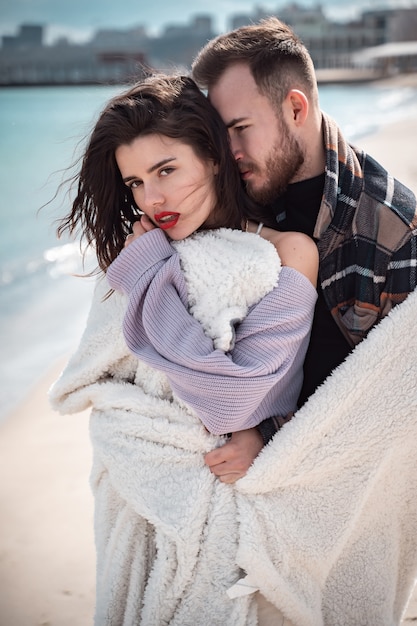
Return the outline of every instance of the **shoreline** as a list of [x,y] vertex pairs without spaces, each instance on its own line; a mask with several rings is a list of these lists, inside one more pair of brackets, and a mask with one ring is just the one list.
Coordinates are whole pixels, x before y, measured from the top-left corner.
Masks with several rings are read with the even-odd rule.
[[62,416],[50,409],[47,398],[47,391],[66,363],[66,358],[57,362],[0,427],[0,467],[3,478],[0,482],[0,500],[2,512],[0,523],[0,626],[26,626],[30,624],[46,626],[90,626],[93,622],[95,595],[95,553],[93,531],[93,499],[89,484],[92,456],[88,430],[89,411],[71,415]]
[[[352,85],[366,83],[372,83],[379,84],[386,83],[391,86],[395,84],[409,84],[409,82],[415,86],[417,82],[417,72],[401,72],[390,74],[370,68],[342,68],[320,68],[315,70],[317,81],[319,85],[324,85],[328,84],[337,85]],[[114,86],[127,87],[131,85],[131,81],[110,81],[103,82],[99,80],[89,80],[76,82],[60,81],[22,82],[4,83],[0,83],[0,89],[20,88],[59,87]]]
[[[67,359],[64,357],[40,378],[15,408],[8,413],[0,423],[0,462],[3,478],[0,482],[0,505],[2,509],[0,541],[0,581],[2,592],[0,599],[0,626],[25,626],[32,624],[55,626],[91,626],[93,621],[95,576],[95,555],[93,531],[93,500],[89,485],[92,454],[88,431],[89,411],[62,417],[49,407],[46,395],[50,385],[57,378]],[[417,137],[417,114],[383,127],[368,135],[361,137],[357,144],[377,160],[393,175],[417,193],[417,165],[414,160],[414,147]],[[411,600],[402,626],[417,620],[417,589]],[[406,86],[417,86],[417,74],[407,78]],[[398,76],[388,84],[394,87],[406,78]]]
[[415,141],[417,141],[417,113],[404,119],[393,122],[359,138],[355,144],[360,148],[364,150],[377,161],[393,176],[402,183],[410,188],[417,196],[417,163],[415,160],[414,149]]
[[320,69],[316,70],[316,75],[319,86],[329,84],[351,85],[367,83],[379,85],[386,85],[391,87],[400,86],[417,86],[417,72],[401,72],[390,75],[370,69],[350,68],[340,68],[332,69],[328,69]]

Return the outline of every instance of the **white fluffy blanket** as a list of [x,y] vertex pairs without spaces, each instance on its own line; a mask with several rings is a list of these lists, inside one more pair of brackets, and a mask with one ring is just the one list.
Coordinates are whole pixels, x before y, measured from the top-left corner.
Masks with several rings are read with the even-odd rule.
[[[50,392],[51,402],[61,413],[76,412],[92,405],[91,432],[94,455],[92,482],[96,500],[95,526],[97,550],[97,626],[176,626],[254,626],[257,620],[252,591],[258,589],[297,626],[392,626],[399,623],[417,570],[417,466],[415,450],[417,435],[417,334],[415,330],[417,292],[390,313],[353,352],[259,456],[246,476],[234,486],[222,485],[203,464],[203,454],[223,441],[211,436],[172,393],[165,378],[128,354],[120,328],[126,302],[117,293],[102,302],[107,283],[101,280],[80,347]],[[235,280],[243,273],[244,281],[261,282],[272,258],[270,247],[260,242],[255,264],[244,252],[245,239]],[[213,275],[211,289],[222,313],[224,284]],[[197,258],[200,266],[208,269],[210,261],[205,252]],[[221,252],[228,271],[228,241]],[[238,243],[233,244],[234,267]]]

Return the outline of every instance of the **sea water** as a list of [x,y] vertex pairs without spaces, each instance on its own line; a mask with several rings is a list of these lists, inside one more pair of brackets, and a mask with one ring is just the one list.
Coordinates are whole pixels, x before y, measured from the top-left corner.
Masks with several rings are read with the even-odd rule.
[[[68,212],[70,200],[64,189],[55,194],[60,184],[73,170],[67,170],[80,155],[87,135],[100,110],[111,96],[124,88],[119,86],[0,88],[0,372],[0,418],[4,417],[26,394],[47,370],[75,348],[84,328],[95,280],[75,276],[83,271],[78,243],[55,238],[56,220]],[[380,126],[415,113],[416,90],[411,88],[389,89],[370,84],[354,85],[325,85],[320,88],[321,107],[336,120],[349,140],[359,142],[361,135],[376,131]]]

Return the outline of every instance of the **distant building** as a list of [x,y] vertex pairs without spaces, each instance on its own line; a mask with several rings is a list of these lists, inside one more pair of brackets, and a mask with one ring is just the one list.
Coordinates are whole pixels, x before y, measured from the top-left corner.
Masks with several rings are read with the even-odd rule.
[[148,36],[146,30],[142,25],[128,30],[106,29],[101,29],[96,32],[88,45],[97,50],[110,50],[131,51],[146,50],[148,40]]
[[163,34],[159,37],[155,37],[149,40],[147,51],[153,66],[160,68],[179,70],[182,68],[185,70],[189,68],[193,59],[201,48],[212,38],[218,33],[213,32],[212,23],[212,17],[205,15],[198,15],[193,18],[189,24],[181,25],[167,25],[164,30]]
[[417,8],[399,8],[394,10],[385,9],[366,11],[362,14],[362,19],[369,29],[377,33],[376,40],[373,45],[379,45],[391,42],[412,41],[417,41]]
[[257,7],[253,13],[245,15],[237,15],[232,18],[231,27],[236,28],[246,24],[259,22],[263,18],[273,15],[292,27],[308,49],[312,57],[316,69],[343,68],[352,67],[360,50],[369,48],[395,41],[417,41],[417,9],[387,9],[364,11],[360,19],[343,23],[333,22],[327,19],[320,4],[311,8],[307,8],[296,3],[293,3],[276,11],[266,11]]
[[[172,71],[188,71],[194,58],[203,45],[215,36],[210,15],[202,14],[193,17],[190,23],[177,25],[168,24],[160,36],[150,36],[143,25],[124,30],[116,29],[99,29],[87,44],[76,45],[63,38],[51,46],[43,46],[43,25],[22,25],[17,35],[3,37],[0,53],[0,85],[37,84],[108,84],[132,82],[151,68]],[[376,76],[375,72],[416,71],[414,47],[395,48],[396,56],[392,56],[394,48],[380,48],[394,42],[417,42],[417,9],[373,10],[365,11],[357,20],[340,23],[330,21],[319,4],[308,9],[294,2],[272,13],[257,6],[251,14],[235,14],[231,20],[231,29],[258,21],[272,14],[291,26],[308,48],[318,73],[339,76],[343,69],[346,75],[357,68],[367,68],[367,77]]]
[[44,27],[40,25],[21,25],[17,36],[2,36],[2,45],[3,49],[26,49],[36,47],[43,47],[43,39]]
[[90,46],[80,45],[69,45],[64,40],[53,46],[32,48],[29,55],[27,50],[19,48],[4,49],[0,55],[0,85],[54,85],[77,84],[120,84],[136,80],[143,75],[143,67],[147,65],[145,56],[141,51],[98,50]]
[[353,61],[357,67],[371,67],[377,72],[387,76],[398,73],[406,73],[417,72],[417,41],[402,41],[386,43],[377,46],[364,49],[355,55],[353,55]]

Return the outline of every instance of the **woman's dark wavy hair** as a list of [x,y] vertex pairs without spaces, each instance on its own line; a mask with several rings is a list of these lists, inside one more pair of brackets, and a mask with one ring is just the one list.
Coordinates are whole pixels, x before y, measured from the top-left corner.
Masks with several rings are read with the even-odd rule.
[[61,220],[57,229],[58,237],[65,232],[81,234],[81,240],[89,244],[94,244],[100,268],[105,271],[121,250],[134,221],[138,219],[136,206],[131,192],[124,184],[115,159],[115,151],[120,145],[129,144],[139,136],[157,133],[187,143],[202,160],[214,160],[218,165],[218,174],[214,177],[216,205],[210,219],[210,228],[225,227],[240,228],[242,218],[250,202],[244,192],[236,164],[230,149],[228,134],[219,115],[191,78],[182,76],[153,75],[113,98],[102,111],[92,132],[83,156],[81,168],[73,181],[77,186],[77,193],[70,213]]

